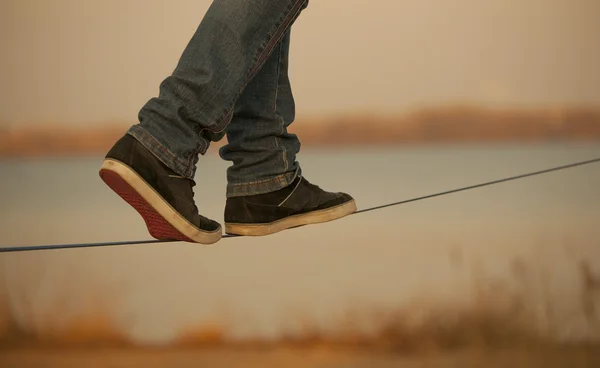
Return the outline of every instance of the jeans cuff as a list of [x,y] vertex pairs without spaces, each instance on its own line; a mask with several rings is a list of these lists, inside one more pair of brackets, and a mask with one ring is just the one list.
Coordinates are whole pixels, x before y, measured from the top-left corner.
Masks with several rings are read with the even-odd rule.
[[299,166],[296,171],[285,173],[269,179],[258,181],[244,183],[228,184],[227,187],[226,194],[227,198],[243,196],[258,195],[273,192],[284,188],[290,185],[297,177],[301,175],[301,169]]
[[147,149],[165,165],[177,173],[177,174],[189,179],[194,179],[195,171],[196,170],[195,165],[191,162],[186,162],[180,159],[162,144],[151,134],[138,124],[131,127],[127,132],[127,133],[135,138]]

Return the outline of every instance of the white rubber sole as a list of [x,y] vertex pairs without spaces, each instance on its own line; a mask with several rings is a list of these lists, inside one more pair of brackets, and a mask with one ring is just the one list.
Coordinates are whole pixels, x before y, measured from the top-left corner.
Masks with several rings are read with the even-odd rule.
[[288,217],[271,223],[257,224],[251,224],[225,223],[225,232],[230,235],[251,236],[263,236],[273,234],[284,230],[301,226],[328,222],[348,216],[357,211],[355,200],[348,202],[331,208]]
[[104,159],[100,171],[100,175],[107,185],[133,207],[138,211],[145,221],[152,236],[158,239],[172,238],[183,241],[190,241],[204,245],[214,244],[222,238],[222,227],[210,232],[199,229],[182,216],[150,186],[147,182],[128,166],[116,160],[110,159]]

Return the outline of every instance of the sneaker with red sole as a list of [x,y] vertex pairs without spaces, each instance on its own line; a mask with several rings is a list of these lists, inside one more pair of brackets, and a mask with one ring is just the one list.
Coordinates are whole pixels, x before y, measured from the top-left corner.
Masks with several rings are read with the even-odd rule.
[[200,215],[194,200],[193,188],[196,184],[193,180],[180,176],[161,162],[137,140],[132,135],[127,134],[116,142],[103,161],[99,174],[102,180],[117,194],[137,211],[145,222],[151,236],[159,240],[173,240],[205,244],[214,244],[222,238],[222,229],[219,223]]

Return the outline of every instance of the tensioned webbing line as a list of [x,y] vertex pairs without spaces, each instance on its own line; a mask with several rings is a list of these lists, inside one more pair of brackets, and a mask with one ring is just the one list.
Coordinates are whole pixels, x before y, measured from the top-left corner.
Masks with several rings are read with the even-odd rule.
[[[496,180],[455,189],[450,190],[428,195],[363,209],[353,213],[354,215],[409,203],[469,190],[525,178],[585,165],[600,162],[600,158],[587,160],[551,168]],[[0,252],[12,252],[35,251],[80,248],[103,247],[131,245],[180,242],[176,240],[141,240],[137,241],[125,241],[113,242],[91,243],[52,245],[18,246],[16,247],[0,247]],[[222,238],[233,238],[239,236],[226,234]]]

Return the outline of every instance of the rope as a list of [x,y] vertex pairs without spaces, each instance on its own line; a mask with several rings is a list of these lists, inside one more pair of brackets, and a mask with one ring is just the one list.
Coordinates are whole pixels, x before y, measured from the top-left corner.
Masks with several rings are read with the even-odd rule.
[[[428,195],[363,209],[353,213],[352,215],[360,214],[409,203],[469,190],[525,178],[590,164],[600,162],[600,158],[587,160],[543,170],[519,175],[482,183],[446,191]],[[178,242],[175,240],[141,240],[139,241],[126,241],[112,242],[50,245],[21,246],[13,247],[0,247],[0,253],[49,250],[101,247],[109,247],[129,245],[152,244]],[[226,234],[222,238],[233,238],[239,236]]]

